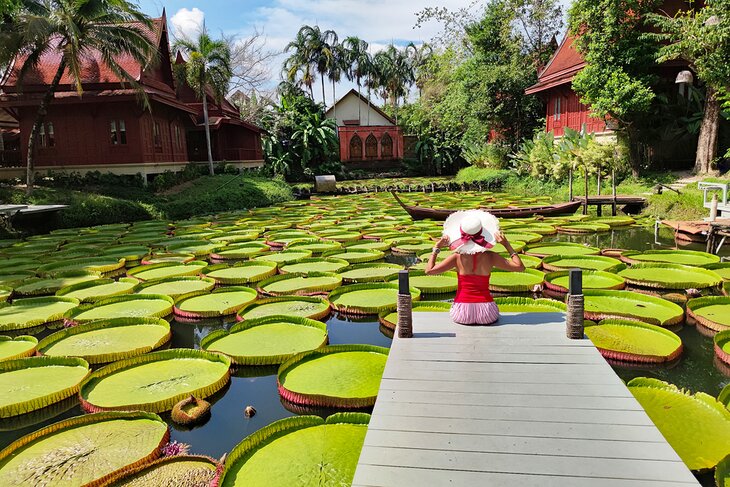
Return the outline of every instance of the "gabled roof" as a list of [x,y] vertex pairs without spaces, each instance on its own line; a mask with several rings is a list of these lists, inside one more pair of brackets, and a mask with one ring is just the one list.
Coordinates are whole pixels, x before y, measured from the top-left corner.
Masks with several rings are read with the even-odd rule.
[[352,89],[337,100],[325,113],[326,117],[330,117],[330,112],[334,112],[334,107],[341,103],[344,99],[350,96],[354,96],[359,98],[361,102],[365,104],[369,104],[370,107],[387,120],[394,125],[397,125],[394,119],[387,114],[374,103],[365,96],[360,93],[354,89]]
[[525,93],[532,94],[547,90],[558,86],[571,83],[577,73],[584,67],[586,63],[581,54],[575,49],[574,44],[575,38],[567,33],[559,47],[543,70],[538,74],[538,83],[528,88]]

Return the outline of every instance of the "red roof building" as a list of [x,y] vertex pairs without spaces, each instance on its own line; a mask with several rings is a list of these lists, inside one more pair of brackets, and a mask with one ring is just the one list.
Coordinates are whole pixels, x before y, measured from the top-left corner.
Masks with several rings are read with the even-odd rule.
[[[98,53],[91,53],[84,62],[82,72],[82,95],[78,94],[72,79],[66,71],[50,106],[37,143],[36,167],[39,172],[50,170],[114,172],[120,174],[153,174],[169,170],[181,170],[189,161],[207,161],[201,103],[187,86],[177,87],[173,75],[166,17],[164,11],[162,17],[153,20],[153,27],[149,35],[159,49],[159,61],[147,69],[130,57],[117,59],[123,70],[140,84],[149,102],[149,110],[144,107],[138,94],[102,61]],[[0,110],[17,120],[20,131],[20,166],[27,155],[28,137],[41,99],[59,66],[60,54],[57,50],[50,50],[42,56],[36,69],[28,73],[20,87],[18,75],[25,59],[17,58],[0,83]],[[219,104],[209,95],[214,160],[233,163],[241,167],[263,164],[260,129],[241,120],[236,109],[226,101]],[[13,169],[0,167],[0,177],[14,177]]]

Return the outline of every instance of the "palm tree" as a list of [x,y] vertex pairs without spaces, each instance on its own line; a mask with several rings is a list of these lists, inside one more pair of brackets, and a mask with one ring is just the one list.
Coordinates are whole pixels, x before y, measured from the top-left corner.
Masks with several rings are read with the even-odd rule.
[[[346,63],[349,67],[347,74],[349,81],[355,80],[358,90],[358,94],[361,94],[361,86],[362,78],[367,77],[372,69],[372,60],[368,50],[369,46],[367,42],[357,37],[352,36],[346,38],[342,44],[345,49]],[[358,104],[358,114],[360,120],[361,118],[361,104]]]
[[349,68],[347,61],[348,61],[346,49],[340,44],[335,44],[332,49],[333,57],[327,75],[332,84],[334,119],[337,120],[337,112],[336,105],[337,101],[336,92],[336,83],[340,82],[343,74],[347,75]]
[[338,42],[338,35],[332,30],[328,30],[322,31],[319,26],[305,26],[300,29],[300,32],[306,40],[307,51],[309,58],[311,64],[321,77],[323,102],[326,107],[325,82],[325,76],[330,70],[335,61],[335,47]]
[[[309,50],[308,38],[304,36],[306,32],[303,26],[297,34],[295,40],[288,43],[284,50],[285,54],[292,50],[293,52],[284,62],[283,69],[286,80],[290,82],[300,82],[307,87],[311,98],[313,99],[313,85],[314,79],[312,61],[311,63],[312,56]],[[301,80],[297,79],[301,73]]]
[[405,98],[408,93],[408,88],[414,81],[414,73],[405,50],[401,50],[391,44],[384,50],[380,51],[374,56],[373,60],[376,82],[376,86],[382,90],[384,101],[390,99],[395,115],[397,123],[397,114],[398,102],[401,97]]
[[188,39],[180,39],[175,42],[174,48],[182,52],[187,58],[187,62],[176,69],[176,74],[179,80],[187,83],[196,93],[203,103],[203,110],[209,169],[210,174],[214,176],[214,171],[208,112],[208,90],[210,90],[215,100],[220,103],[228,90],[229,84],[232,77],[231,53],[229,44],[223,40],[213,40],[204,28],[195,41]]
[[12,23],[0,23],[0,37],[4,46],[0,51],[0,65],[9,65],[15,59],[25,59],[18,71],[19,87],[29,73],[36,72],[41,62],[47,54],[60,54],[56,71],[41,100],[29,135],[26,176],[27,192],[31,193],[33,186],[35,151],[37,138],[47,115],[48,108],[63,77],[66,73],[80,95],[82,91],[84,61],[93,53],[98,53],[102,61],[120,80],[138,90],[145,102],[144,93],[135,76],[125,71],[117,60],[130,57],[144,67],[155,61],[157,48],[148,33],[152,28],[152,21],[138,9],[136,5],[125,0],[20,0],[20,7]]
[[423,43],[419,46],[417,46],[411,42],[405,47],[409,63],[414,75],[415,83],[419,91],[419,99],[422,95],[422,91],[426,78],[425,68],[433,55],[433,48],[427,43]]

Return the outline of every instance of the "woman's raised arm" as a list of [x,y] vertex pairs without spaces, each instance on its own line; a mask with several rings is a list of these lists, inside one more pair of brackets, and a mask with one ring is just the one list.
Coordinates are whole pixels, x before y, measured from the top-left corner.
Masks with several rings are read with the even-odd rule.
[[508,240],[501,232],[496,232],[495,237],[496,241],[504,246],[504,247],[510,255],[510,259],[506,259],[498,254],[494,253],[492,256],[493,260],[493,266],[499,269],[508,271],[521,272],[525,270],[525,267],[518,254],[514,250]]

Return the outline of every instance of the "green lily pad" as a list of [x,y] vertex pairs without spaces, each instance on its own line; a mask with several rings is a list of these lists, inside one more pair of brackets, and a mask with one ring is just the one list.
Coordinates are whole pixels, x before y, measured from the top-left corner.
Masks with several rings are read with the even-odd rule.
[[723,404],[730,410],[730,384],[727,384],[719,394],[718,397],[718,401]]
[[164,295],[176,300],[182,297],[200,294],[212,291],[217,282],[213,279],[205,277],[181,276],[150,281],[139,283],[138,280],[134,291],[141,294],[155,294]]
[[235,324],[229,331],[221,330],[214,331],[201,341],[201,348],[208,351],[223,353],[231,357],[233,363],[240,365],[279,365],[298,353],[318,348],[326,344],[328,339],[327,328],[325,324],[321,322],[299,317],[283,316],[269,316],[264,318],[251,319]]
[[105,249],[100,255],[107,257],[124,258],[126,263],[140,261],[144,256],[148,254],[150,250],[148,247],[139,245],[124,245],[120,246],[113,246]]
[[384,252],[370,249],[360,249],[344,248],[346,249],[325,252],[321,255],[328,257],[344,260],[352,264],[371,262],[379,260],[384,257]]
[[689,316],[702,325],[715,331],[722,331],[730,329],[730,297],[724,296],[707,296],[704,297],[692,299],[687,302],[687,312]]
[[721,276],[724,281],[730,281],[730,262],[718,262],[720,263],[707,264],[702,266],[703,268],[714,271],[716,273]]
[[63,319],[65,313],[77,307],[79,303],[77,299],[62,297],[42,297],[40,298],[30,298],[14,300],[12,304],[4,303],[0,303],[0,331],[20,330],[50,323]]
[[628,216],[610,216],[606,217],[594,217],[587,220],[585,222],[595,223],[599,223],[609,225],[611,228],[629,226],[635,224],[636,220]]
[[19,283],[14,286],[14,292],[17,296],[24,297],[30,297],[48,295],[52,295],[61,289],[70,285],[92,281],[99,279],[100,274],[95,272],[76,271],[57,274],[55,277],[43,278],[31,278]]
[[136,267],[128,271],[127,275],[142,281],[149,281],[175,277],[190,276],[194,276],[199,275],[208,264],[203,261],[192,261],[187,263],[168,262],[157,264],[145,265]]
[[730,454],[723,459],[723,460],[719,462],[716,468],[715,477],[716,487],[730,487]]
[[507,230],[502,233],[510,241],[522,241],[528,244],[539,242],[544,236],[537,233],[524,232],[517,230]]
[[35,337],[23,335],[15,337],[4,336],[0,335],[0,361],[17,359],[32,356],[35,352],[37,347],[38,341]]
[[114,319],[96,321],[73,327],[67,328],[52,334],[42,340],[38,344],[38,351],[41,355],[54,356],[69,356],[82,358],[91,364],[97,364],[108,363],[133,357],[147,353],[160,347],[169,341],[171,337],[170,325],[167,321],[156,318],[116,318]]
[[[451,303],[436,301],[420,301],[412,303],[412,312],[449,312],[451,308]],[[379,315],[379,323],[391,330],[395,330],[397,325],[397,312],[384,312]]]
[[287,250],[302,250],[311,252],[314,255],[318,255],[324,252],[340,249],[342,246],[341,242],[318,240],[320,239],[301,239],[293,240],[286,246]]
[[643,252],[635,251],[627,251],[622,253],[621,260],[627,263],[632,264],[651,262],[656,262],[696,266],[700,266],[712,263],[716,263],[720,261],[720,257],[718,256],[703,252],[686,250],[648,250]]
[[220,243],[204,241],[196,241],[198,240],[184,243],[180,243],[175,245],[169,245],[165,248],[170,252],[179,253],[191,253],[198,257],[206,257],[211,254],[225,248],[225,245]]
[[238,263],[232,266],[224,264],[214,265],[210,266],[203,271],[204,275],[215,280],[218,284],[225,285],[239,285],[258,282],[274,275],[277,273],[277,263],[263,260],[257,260],[255,261]]
[[319,236],[326,240],[330,240],[343,243],[346,242],[350,242],[362,239],[362,234],[355,232],[339,231],[336,230],[332,232],[320,232]]
[[138,317],[161,318],[167,316],[172,312],[173,301],[169,296],[150,294],[137,294],[133,295],[126,295],[110,298],[88,305],[82,305],[66,313],[63,318],[71,323],[79,324],[97,320],[104,320],[116,318],[133,318]]
[[730,453],[730,412],[714,398],[701,392],[691,395],[680,390],[675,386],[656,379],[640,377],[629,381],[628,387],[665,438],[689,468],[696,471],[714,468],[720,461]]
[[[584,270],[582,273],[582,285],[583,289],[623,289],[625,286],[625,279],[612,273],[600,271]],[[545,275],[545,285],[547,288],[560,293],[567,293],[569,290],[569,275],[570,271],[559,271],[549,273]]]
[[281,365],[278,372],[279,394],[290,403],[320,407],[362,408],[374,405],[388,353],[388,349],[369,345],[336,345],[328,346],[298,354]]
[[240,320],[245,320],[261,318],[274,315],[283,315],[293,317],[301,317],[316,320],[320,320],[325,318],[330,314],[331,308],[330,303],[324,298],[312,296],[282,296],[278,297],[267,298],[259,300],[246,306],[239,311],[237,317]]
[[115,487],[143,487],[166,486],[209,486],[216,477],[216,471],[219,463],[208,457],[193,455],[175,455],[161,458],[150,463],[131,468],[125,469],[123,473],[113,479],[111,484]]
[[379,263],[371,263],[369,264],[361,264],[353,265],[339,273],[344,283],[360,283],[380,281],[386,281],[390,278],[398,274],[399,270],[403,270],[403,266],[397,264]]
[[585,304],[585,318],[589,320],[598,321],[609,318],[628,319],[641,321],[661,326],[669,326],[683,322],[684,312],[680,306],[664,299],[635,292],[618,290],[584,290]]
[[361,413],[338,413],[328,417],[326,421],[316,416],[293,417],[277,421],[249,436],[236,446],[227,458],[220,483],[222,487],[244,486],[249,487],[285,487],[297,485],[342,486],[351,485],[367,430],[369,415]]
[[590,222],[581,222],[560,224],[556,226],[558,233],[577,234],[586,234],[609,231],[612,228],[606,224],[592,221]]
[[221,317],[235,314],[246,305],[253,302],[257,296],[256,291],[248,287],[236,286],[219,288],[210,293],[183,298],[176,303],[174,310],[175,315],[185,318],[195,319]]
[[264,254],[270,251],[270,247],[264,243],[258,242],[247,242],[249,243],[238,245],[232,245],[210,255],[211,259],[220,260],[232,260],[247,259],[259,255]]
[[35,276],[34,272],[30,271],[17,271],[13,270],[6,273],[0,274],[0,286],[11,286],[24,280]]
[[263,260],[271,262],[275,262],[280,266],[297,262],[303,259],[310,258],[313,254],[307,250],[285,250],[280,252],[270,252],[256,257],[252,260],[257,261]]
[[94,258],[70,259],[58,262],[54,262],[42,265],[37,268],[37,272],[42,275],[52,275],[72,271],[83,271],[98,272],[104,274],[112,272],[121,269],[125,266],[125,260],[111,257],[98,257]]
[[548,271],[560,271],[575,268],[586,270],[593,270],[609,272],[617,272],[626,268],[626,265],[617,259],[610,257],[594,255],[580,256],[569,256],[553,255],[543,259],[542,264],[544,269]]
[[128,359],[115,362],[92,373],[81,385],[79,394],[83,408],[90,412],[98,412],[108,410],[139,410],[151,412],[162,412],[171,410],[176,403],[192,395],[201,399],[210,396],[226,385],[229,379],[229,368],[231,363],[228,357],[199,350],[183,349],[172,349],[154,352]]
[[167,425],[157,415],[141,412],[116,412],[79,416],[46,426],[15,441],[0,453],[0,485],[13,486],[23,485],[65,487],[84,485],[101,485],[106,480],[129,466],[145,464],[160,456],[162,447],[167,443],[169,436]]
[[69,357],[30,357],[0,362],[0,418],[6,418],[23,414],[43,408],[72,396],[79,390],[79,386],[89,373],[89,364],[82,359]]
[[567,312],[567,305],[562,302],[550,299],[536,299],[521,297],[500,297],[493,299],[501,313],[538,313],[563,312]]
[[545,273],[534,269],[526,269],[522,272],[512,272],[493,269],[489,281],[489,289],[494,292],[531,292],[537,287],[541,286],[544,280]]
[[383,241],[368,239],[363,239],[350,244],[348,244],[346,248],[354,250],[363,249],[373,250],[385,252],[391,249],[393,242],[389,241]]
[[259,283],[259,292],[268,296],[295,295],[307,295],[325,293],[330,291],[340,286],[342,279],[340,275],[332,273],[318,272],[311,272],[307,275],[293,274],[286,274],[274,276]]
[[147,255],[142,258],[141,263],[143,265],[151,265],[165,263],[188,263],[195,260],[195,256],[193,254],[177,253],[168,253],[156,253]]
[[309,258],[307,259],[302,259],[296,263],[286,264],[280,268],[281,273],[286,274],[290,273],[297,274],[307,274],[311,272],[324,273],[322,272],[332,273],[336,273],[346,268],[350,265],[347,261],[333,258]]
[[662,263],[649,263],[647,264],[635,264],[630,267],[619,272],[618,275],[622,277],[630,284],[645,287],[664,289],[679,289],[716,287],[722,283],[722,277],[712,271],[696,267],[685,265]]
[[715,352],[717,356],[720,360],[726,364],[730,365],[730,330],[725,330],[717,333],[713,339]]
[[77,299],[81,302],[94,302],[120,295],[129,294],[133,292],[134,287],[138,284],[137,280],[130,278],[121,278],[117,281],[110,279],[96,279],[69,285],[60,289],[56,293],[57,296],[64,296]]
[[[339,312],[347,314],[365,315],[370,314],[379,314],[383,312],[395,310],[397,308],[398,288],[398,283],[364,283],[351,285],[343,286],[331,292],[329,298],[333,308]],[[414,301],[420,300],[421,291],[412,287],[410,291]]]
[[565,242],[543,242],[530,245],[525,252],[529,255],[540,257],[545,257],[555,255],[567,256],[586,255],[597,255],[600,253],[600,249],[575,243]]
[[[458,286],[458,280],[456,272],[449,271],[438,275],[426,275],[424,271],[415,270],[409,272],[410,285],[420,290],[422,294],[438,294],[451,293],[456,291]],[[397,276],[393,276],[390,280],[397,281]]]
[[640,322],[624,320],[603,320],[599,324],[586,326],[585,333],[604,357],[616,360],[647,363],[658,363],[674,360],[682,354],[683,346],[680,337],[668,330],[655,325]]

